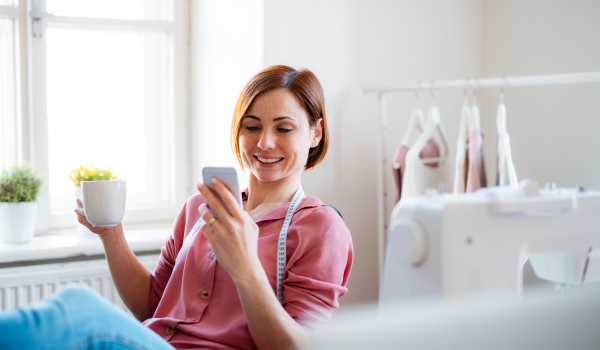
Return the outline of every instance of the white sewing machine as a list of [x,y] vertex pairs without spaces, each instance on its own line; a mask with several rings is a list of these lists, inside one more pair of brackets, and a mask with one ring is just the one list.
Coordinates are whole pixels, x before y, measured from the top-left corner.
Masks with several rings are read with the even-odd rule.
[[472,194],[424,196],[403,200],[394,208],[389,225],[383,275],[380,291],[380,302],[426,296],[454,296],[467,293],[506,292],[522,295],[524,264],[529,260],[538,278],[560,284],[574,285],[600,280],[600,192],[584,191],[577,189],[551,189],[539,190],[536,182],[524,180],[518,188],[487,188]]

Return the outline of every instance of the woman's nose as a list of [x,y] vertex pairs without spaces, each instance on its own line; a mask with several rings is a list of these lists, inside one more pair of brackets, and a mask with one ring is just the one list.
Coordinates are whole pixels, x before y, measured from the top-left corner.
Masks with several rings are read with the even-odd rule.
[[268,131],[266,131],[262,133],[258,143],[258,147],[263,150],[273,149],[275,146],[275,135]]

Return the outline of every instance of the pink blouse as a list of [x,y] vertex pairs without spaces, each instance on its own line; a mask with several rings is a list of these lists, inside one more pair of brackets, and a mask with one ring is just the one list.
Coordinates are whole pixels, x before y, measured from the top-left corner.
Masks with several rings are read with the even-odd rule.
[[487,187],[487,182],[484,158],[484,137],[481,131],[475,130],[470,130],[468,136],[468,149],[466,152],[466,162],[465,162],[467,178],[466,183],[466,192],[470,193],[474,192],[483,187]]
[[[235,284],[229,275],[219,264],[212,251],[210,244],[200,231],[183,245],[184,240],[200,217],[198,206],[205,201],[202,195],[198,194],[188,199],[175,220],[173,233],[167,240],[155,269],[151,276],[150,311],[153,316],[143,323],[178,349],[204,348],[221,349],[255,349]],[[346,284],[350,273],[353,257],[351,234],[338,214],[315,197],[306,197],[301,201],[292,218],[287,237],[287,264],[283,282],[283,306],[290,316],[311,333],[321,324],[330,321],[334,308],[338,307],[338,298],[347,292]],[[258,254],[274,293],[276,289],[276,249],[279,235],[289,203],[268,212],[257,221],[259,228]]]

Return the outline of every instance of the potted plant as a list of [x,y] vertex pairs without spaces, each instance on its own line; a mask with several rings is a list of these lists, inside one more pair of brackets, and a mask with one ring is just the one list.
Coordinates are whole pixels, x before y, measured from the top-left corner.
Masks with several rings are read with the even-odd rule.
[[[74,169],[68,174],[70,181],[75,185],[75,198],[81,198],[81,181],[88,181],[111,180],[117,179],[110,167],[106,169],[103,169],[99,166],[92,164],[85,164],[76,169]],[[77,233],[84,236],[97,236],[84,226],[77,222]]]
[[21,166],[15,166],[8,171],[4,170],[0,175],[0,236],[3,242],[12,243],[22,243],[31,241],[33,239],[37,206],[37,200],[42,182],[42,178],[38,171],[28,164]]

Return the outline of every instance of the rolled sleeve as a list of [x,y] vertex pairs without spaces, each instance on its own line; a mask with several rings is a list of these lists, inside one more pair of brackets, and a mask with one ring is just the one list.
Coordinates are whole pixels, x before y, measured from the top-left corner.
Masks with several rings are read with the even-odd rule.
[[205,200],[199,195],[195,195],[187,200],[178,214],[174,222],[172,235],[170,235],[165,244],[161,249],[161,254],[154,270],[151,274],[151,286],[149,302],[149,310],[151,315],[154,315],[166,287],[170,279],[175,266],[176,260],[185,238],[195,223],[199,215],[197,208]]
[[337,213],[330,208],[322,207],[323,208],[301,219],[297,224],[310,223],[302,228],[308,239],[304,239],[288,261],[287,272],[283,282],[284,299],[283,304],[285,311],[313,335],[324,324],[328,323],[332,319],[333,309],[339,307],[338,298],[347,292],[346,285],[349,277],[353,259],[353,251],[350,233]]

